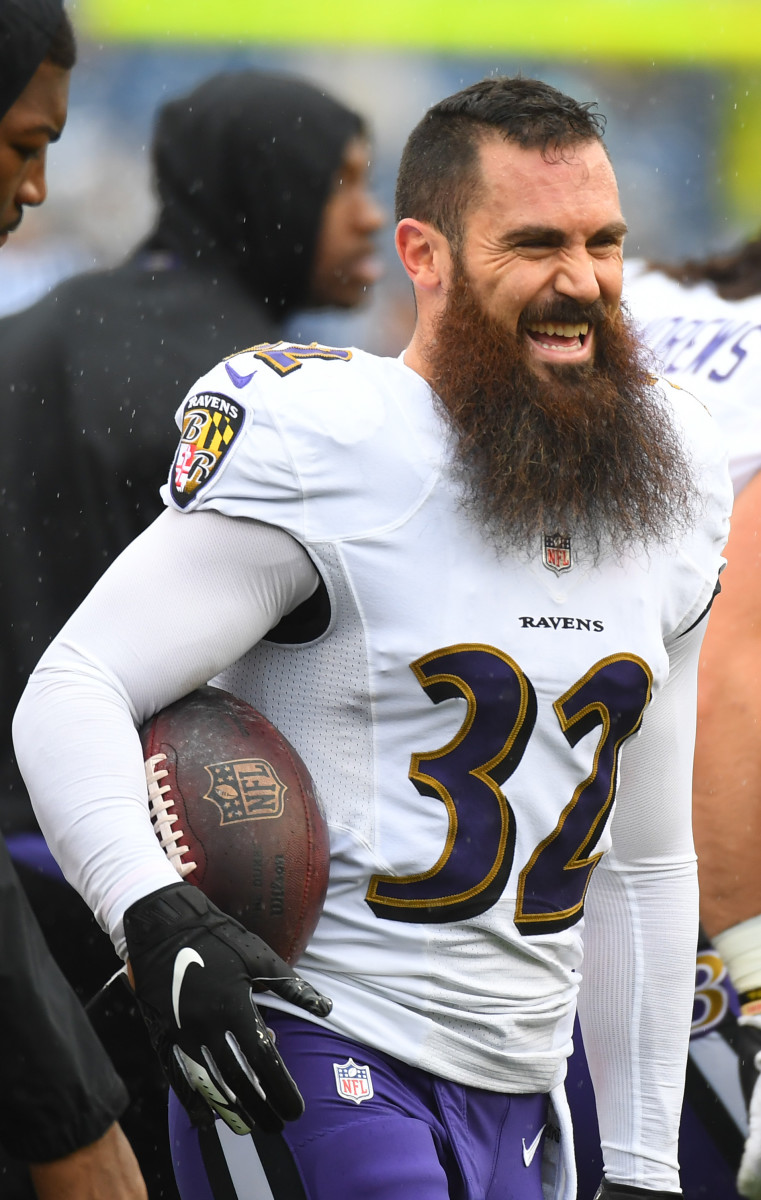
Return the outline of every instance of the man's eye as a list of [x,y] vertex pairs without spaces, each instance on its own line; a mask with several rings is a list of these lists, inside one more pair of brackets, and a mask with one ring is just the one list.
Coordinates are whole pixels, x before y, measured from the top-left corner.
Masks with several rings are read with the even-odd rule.
[[591,244],[589,248],[591,253],[604,253],[613,251],[621,247],[621,239],[614,237],[602,239]]

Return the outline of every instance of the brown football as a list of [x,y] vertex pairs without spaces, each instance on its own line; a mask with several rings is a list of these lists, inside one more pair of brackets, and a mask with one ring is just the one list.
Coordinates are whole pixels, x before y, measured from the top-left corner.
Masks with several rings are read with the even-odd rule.
[[328,879],[329,848],[327,827],[305,765],[289,742],[269,721],[248,704],[221,689],[207,686],[199,689],[153,715],[140,729],[154,828],[165,851],[182,876],[200,888],[213,903],[261,937],[285,960],[295,965],[311,937],[322,910]]

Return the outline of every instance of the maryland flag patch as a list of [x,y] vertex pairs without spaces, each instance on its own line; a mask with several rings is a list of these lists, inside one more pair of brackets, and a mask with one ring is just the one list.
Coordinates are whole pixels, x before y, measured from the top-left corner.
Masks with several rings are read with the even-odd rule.
[[188,398],[183,414],[181,438],[172,467],[170,482],[171,495],[178,507],[185,508],[195,499],[199,490],[208,483],[218,471],[243,427],[245,411],[241,404],[221,394],[206,392]]

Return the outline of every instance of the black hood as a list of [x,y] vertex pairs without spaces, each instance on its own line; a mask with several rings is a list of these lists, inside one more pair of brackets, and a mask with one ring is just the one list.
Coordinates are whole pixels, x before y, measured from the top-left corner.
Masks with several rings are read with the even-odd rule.
[[62,18],[62,0],[0,0],[0,120],[16,101],[46,56]]
[[254,70],[216,75],[189,94],[164,105],[159,112],[153,144],[154,165],[161,208],[157,229],[147,245],[174,253],[183,260],[238,274],[248,291],[270,307],[275,319],[291,308],[304,305],[322,212],[348,140],[364,131],[361,118],[311,84],[286,76]]

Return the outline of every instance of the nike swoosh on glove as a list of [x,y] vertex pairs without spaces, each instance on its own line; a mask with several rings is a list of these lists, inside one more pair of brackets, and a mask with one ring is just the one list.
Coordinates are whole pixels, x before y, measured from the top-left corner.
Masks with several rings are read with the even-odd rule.
[[283,1122],[299,1118],[304,1108],[302,1096],[281,1058],[253,998],[254,992],[271,992],[317,1016],[326,1017],[333,1003],[305,982],[267,944],[217,908],[193,885],[180,881],[140,899],[125,912],[124,927],[136,998],[167,1078],[196,1125],[210,1126],[215,1110],[236,1133],[248,1133],[253,1124],[266,1131],[281,1130]]
[[633,1200],[636,1196],[644,1200],[679,1200],[682,1196],[681,1192],[676,1193],[671,1191],[652,1190],[634,1186],[612,1183],[604,1178],[593,1200]]
[[761,1015],[739,1016],[736,1037],[736,1045],[739,1061],[741,1082],[748,1113],[748,1132],[737,1177],[737,1191],[749,1200],[761,1200]]

